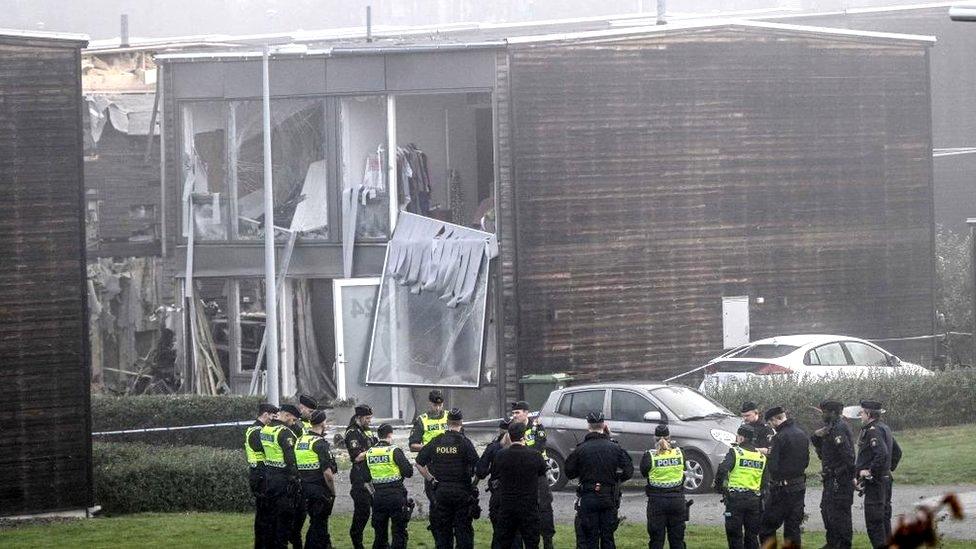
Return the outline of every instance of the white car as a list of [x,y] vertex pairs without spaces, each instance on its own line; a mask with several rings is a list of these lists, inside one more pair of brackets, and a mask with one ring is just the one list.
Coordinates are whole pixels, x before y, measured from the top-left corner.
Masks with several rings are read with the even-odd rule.
[[919,365],[901,361],[898,357],[865,340],[851,337],[831,335],[791,335],[763,339],[728,351],[703,366],[704,376],[700,389],[704,390],[731,381],[745,381],[754,376],[769,375],[796,375],[801,378],[815,378],[836,375],[849,375],[854,376],[871,373],[931,375],[930,371]]

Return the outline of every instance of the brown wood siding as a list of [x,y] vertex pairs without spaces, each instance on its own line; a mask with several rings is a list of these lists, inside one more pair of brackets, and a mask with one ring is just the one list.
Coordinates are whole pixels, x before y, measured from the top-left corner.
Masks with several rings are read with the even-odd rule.
[[0,515],[6,515],[83,508],[92,505],[90,446],[89,383],[84,265],[80,68],[79,42],[45,47],[40,40],[17,46],[15,38],[0,41],[0,90],[0,259],[0,413],[3,440],[0,462]]
[[726,28],[609,42],[526,46],[511,49],[511,91],[513,100],[515,193],[517,220],[518,360],[522,373],[575,372],[588,379],[659,378],[694,366],[722,351],[722,296],[750,295],[752,339],[787,333],[836,333],[867,337],[890,337],[931,333],[933,300],[932,185],[927,54],[922,44]]

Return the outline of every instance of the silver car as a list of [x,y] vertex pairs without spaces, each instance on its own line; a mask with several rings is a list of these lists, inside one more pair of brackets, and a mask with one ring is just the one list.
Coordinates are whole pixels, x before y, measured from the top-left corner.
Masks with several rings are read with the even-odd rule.
[[672,439],[683,449],[686,466],[686,491],[699,494],[711,489],[715,471],[735,439],[734,433],[742,422],[735,414],[696,390],[681,384],[645,383],[606,383],[568,387],[551,393],[538,415],[548,434],[547,451],[550,464],[550,483],[554,489],[561,489],[568,482],[564,472],[565,458],[583,439],[587,432],[586,415],[592,411],[603,411],[612,435],[632,456],[636,469],[642,457],[655,443],[654,432],[657,424],[668,424]]

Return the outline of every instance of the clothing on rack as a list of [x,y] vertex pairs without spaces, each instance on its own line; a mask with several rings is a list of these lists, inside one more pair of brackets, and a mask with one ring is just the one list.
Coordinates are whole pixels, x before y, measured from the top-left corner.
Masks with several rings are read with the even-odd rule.
[[401,209],[411,213],[427,216],[431,209],[431,179],[429,173],[427,155],[414,144],[410,143],[404,147],[397,147],[397,177],[399,193],[399,202]]

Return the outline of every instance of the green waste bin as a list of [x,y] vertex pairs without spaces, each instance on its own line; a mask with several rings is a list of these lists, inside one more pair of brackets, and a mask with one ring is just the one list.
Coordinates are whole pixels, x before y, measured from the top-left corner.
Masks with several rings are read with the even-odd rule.
[[522,387],[523,398],[527,401],[533,411],[539,410],[548,398],[551,392],[555,390],[567,387],[574,378],[568,374],[562,373],[554,373],[552,374],[541,374],[527,375],[520,378],[519,382]]

